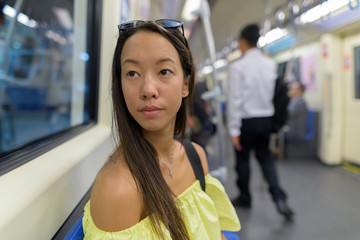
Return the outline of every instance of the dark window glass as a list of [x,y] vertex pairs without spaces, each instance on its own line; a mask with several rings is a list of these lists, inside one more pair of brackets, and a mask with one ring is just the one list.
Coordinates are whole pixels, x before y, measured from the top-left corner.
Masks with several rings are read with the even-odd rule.
[[360,47],[356,47],[354,50],[354,66],[355,88],[355,97],[356,99],[360,99]]
[[0,157],[22,147],[92,121],[95,117],[97,94],[91,94],[90,89],[96,89],[97,75],[93,72],[96,56],[94,44],[100,44],[93,39],[95,29],[93,13],[90,8],[95,9],[93,1],[53,0],[12,0],[4,1],[0,0]]

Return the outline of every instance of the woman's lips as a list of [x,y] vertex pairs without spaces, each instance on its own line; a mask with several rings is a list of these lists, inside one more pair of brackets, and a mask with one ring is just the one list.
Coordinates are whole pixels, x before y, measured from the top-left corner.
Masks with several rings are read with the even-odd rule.
[[142,108],[141,109],[140,111],[146,116],[149,117],[153,117],[159,114],[162,109],[156,106],[146,106]]

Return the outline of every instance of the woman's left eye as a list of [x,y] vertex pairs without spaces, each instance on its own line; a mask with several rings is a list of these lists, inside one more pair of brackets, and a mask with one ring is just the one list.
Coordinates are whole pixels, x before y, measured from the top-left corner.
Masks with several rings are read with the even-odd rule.
[[166,69],[162,70],[161,70],[159,74],[163,76],[167,76],[171,74],[172,72],[170,70]]

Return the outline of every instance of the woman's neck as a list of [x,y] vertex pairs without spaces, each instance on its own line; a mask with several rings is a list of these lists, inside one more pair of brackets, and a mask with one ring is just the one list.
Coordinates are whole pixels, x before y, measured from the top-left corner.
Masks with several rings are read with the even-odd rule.
[[152,144],[156,151],[160,159],[163,156],[169,156],[170,153],[171,155],[171,151],[173,144],[173,138],[174,140],[173,130],[172,132],[159,134],[154,133],[144,134],[144,138],[150,143]]

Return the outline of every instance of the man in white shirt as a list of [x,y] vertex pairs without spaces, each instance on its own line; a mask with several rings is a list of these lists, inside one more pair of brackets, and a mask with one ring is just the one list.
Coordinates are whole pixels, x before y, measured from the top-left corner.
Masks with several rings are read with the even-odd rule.
[[278,211],[290,220],[293,216],[293,212],[286,204],[286,195],[279,185],[275,162],[269,150],[269,142],[272,125],[272,117],[274,113],[274,107],[272,103],[276,77],[277,79],[277,67],[276,63],[266,56],[256,47],[259,36],[259,27],[255,24],[246,26],[241,32],[239,39],[239,47],[243,54],[241,58],[235,62],[230,66],[229,75],[228,126],[232,142],[235,148],[236,156],[236,170],[238,175],[237,184],[241,195],[232,201],[235,206],[247,207],[251,207],[251,196],[249,188],[250,167],[249,166],[249,155],[251,150],[255,150],[255,154],[258,161],[261,166],[262,172],[269,185],[269,190],[276,205]]

